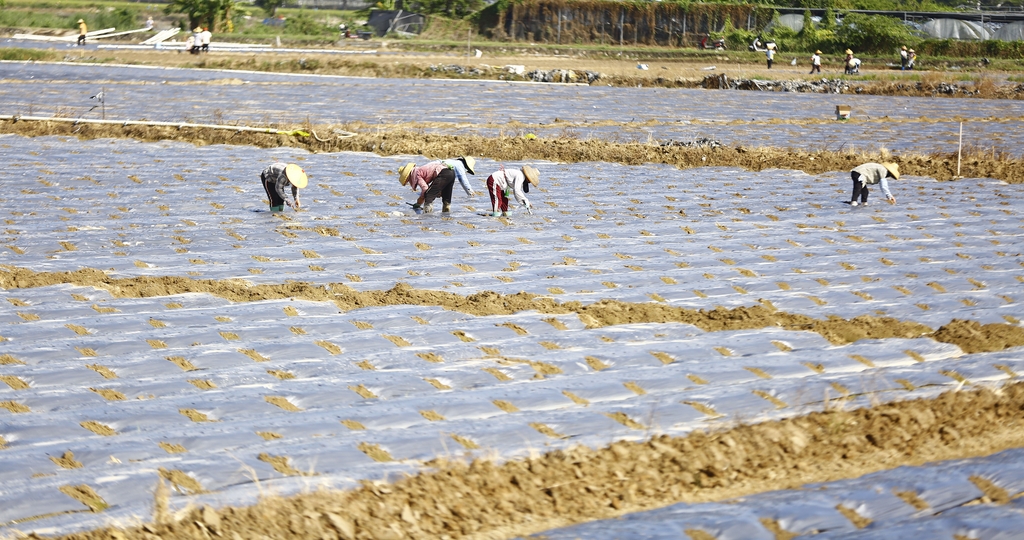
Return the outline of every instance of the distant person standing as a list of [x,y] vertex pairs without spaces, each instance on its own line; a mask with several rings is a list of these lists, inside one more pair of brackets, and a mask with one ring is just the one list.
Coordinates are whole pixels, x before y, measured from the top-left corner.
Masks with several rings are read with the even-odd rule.
[[[269,201],[270,211],[275,212],[283,211],[284,204],[297,210],[300,208],[298,189],[307,187],[308,179],[302,168],[295,164],[288,164],[280,162],[275,162],[261,172],[260,178]],[[289,200],[288,193],[289,186],[294,204]]]
[[914,49],[908,49],[908,56],[907,69],[912,71],[916,62],[917,55]]
[[77,46],[85,46],[86,36],[88,31],[86,22],[82,19],[79,19],[77,22],[79,29],[79,34],[77,42]]
[[147,20],[146,23],[146,30],[153,30],[155,24],[153,19],[151,15]]
[[212,34],[209,30],[208,27],[204,27],[199,35],[200,48],[201,52],[208,53],[210,44],[212,38]]
[[900,57],[901,71],[905,71],[907,69],[909,62],[909,55],[908,50],[906,46],[902,46],[900,52]]
[[535,167],[525,166],[518,170],[509,171],[502,166],[500,170],[493,173],[488,177],[486,184],[490,197],[492,208],[491,217],[508,216],[509,195],[511,195],[532,214],[532,207],[525,194],[529,192],[530,184],[537,188],[539,180],[539,172]]
[[816,72],[820,74],[821,72],[821,56],[822,52],[820,50],[816,50],[814,54],[811,58],[812,68],[809,74],[813,74]]
[[890,204],[895,204],[896,200],[892,195],[888,187],[886,178],[891,177],[895,180],[899,179],[900,174],[896,163],[886,162],[888,163],[866,163],[854,168],[851,172],[851,177],[853,181],[853,193],[849,205],[854,206],[866,206],[868,201],[868,186],[878,184]]
[[192,54],[199,54],[201,47],[201,38],[202,28],[197,26],[192,33],[192,45],[189,51]]
[[773,64],[774,58],[776,51],[776,45],[774,41],[771,41],[766,44],[765,52],[767,61],[767,69],[771,69]]

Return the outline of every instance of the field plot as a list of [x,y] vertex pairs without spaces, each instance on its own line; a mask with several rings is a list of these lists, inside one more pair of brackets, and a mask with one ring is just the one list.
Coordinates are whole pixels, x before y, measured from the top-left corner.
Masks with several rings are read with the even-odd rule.
[[[495,81],[385,79],[143,67],[120,67],[0,62],[0,102],[5,103],[0,114],[100,118],[94,94],[106,92],[106,119],[261,124],[270,123],[392,123],[421,122],[424,130],[453,134],[520,135],[528,131],[511,122],[531,125],[537,136],[637,142],[681,140],[710,137],[732,146],[874,151],[883,148],[924,153],[957,151],[959,125],[954,120],[965,120],[964,143],[967,147],[993,148],[1016,156],[1024,141],[1024,105],[1011,100],[912,98],[858,95],[827,96],[812,94],[649,88],[586,87],[551,84],[514,84]],[[835,105],[851,105],[855,119],[884,120],[869,124],[833,122]],[[730,124],[738,122],[759,122],[741,130]],[[805,121],[827,121],[825,125]]]
[[604,520],[547,532],[535,537],[551,540],[647,538],[653,540],[706,537],[727,539],[773,540],[778,530],[798,535],[812,535],[816,538],[873,539],[900,539],[910,537],[946,538],[1015,538],[1024,530],[1024,509],[1019,501],[1001,500],[1000,505],[962,506],[966,503],[985,497],[993,479],[997,490],[1024,492],[1024,452],[1018,449],[979,459],[942,462],[920,467],[904,467],[851,480],[806,486],[803,490],[771,492],[721,503],[679,504],[653,511],[633,514],[622,519]]
[[[396,168],[410,158],[351,153],[323,155],[242,147],[0,136],[9,171],[0,247],[0,265],[39,272],[96,269],[110,278],[152,278],[150,290],[136,297],[55,278],[45,287],[3,286],[0,333],[0,531],[58,532],[147,518],[158,477],[172,483],[174,508],[201,501],[219,505],[254,502],[261,490],[282,494],[416,472],[427,459],[471,455],[502,460],[582,444],[591,446],[820,411],[839,399],[848,407],[928,396],[963,385],[997,385],[1024,369],[1020,350],[975,354],[929,339],[866,339],[842,346],[816,333],[780,329],[709,331],[680,323],[622,323],[592,329],[582,317],[527,310],[508,315],[469,315],[440,300],[433,306],[390,305],[341,311],[334,302],[295,298],[249,301],[218,296],[217,284],[278,285],[301,282],[366,292],[408,287],[467,295],[525,291],[546,299],[592,303],[605,299],[694,308],[766,306],[819,318],[882,315],[938,327],[955,318],[1019,324],[1022,281],[1021,186],[978,179],[947,183],[912,177],[893,183],[897,207],[875,198],[868,207],[847,207],[851,179],[844,173],[811,176],[793,171],[689,170],[649,166],[539,164],[542,188],[529,193],[537,212],[500,219],[478,216],[488,201],[456,193],[452,216],[413,214],[405,203],[414,196],[396,183]],[[274,159],[299,161],[311,177],[302,212],[268,214],[257,173]],[[497,164],[480,159],[476,190]],[[187,279],[194,289],[185,295],[174,287]]]

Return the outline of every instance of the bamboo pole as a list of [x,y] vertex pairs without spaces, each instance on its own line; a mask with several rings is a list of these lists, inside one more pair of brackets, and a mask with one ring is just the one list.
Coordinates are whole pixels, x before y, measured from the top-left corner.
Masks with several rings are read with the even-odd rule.
[[961,173],[961,166],[962,146],[963,122],[960,122],[959,131],[958,151],[957,162],[957,172],[955,178],[962,178]]

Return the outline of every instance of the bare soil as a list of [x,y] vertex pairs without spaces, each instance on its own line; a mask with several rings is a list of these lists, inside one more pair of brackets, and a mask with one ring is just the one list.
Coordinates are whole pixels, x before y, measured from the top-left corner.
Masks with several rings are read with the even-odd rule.
[[[124,530],[104,529],[62,537],[68,540],[169,540],[218,537],[233,538],[324,538],[337,539],[468,538],[507,538],[571,524],[684,502],[707,502],[780,489],[793,489],[809,483],[840,480],[905,465],[919,465],[931,461],[983,456],[1024,444],[1024,383],[1015,383],[997,390],[951,391],[931,400],[906,401],[849,411],[838,408],[793,419],[693,433],[685,437],[658,436],[643,442],[619,442],[597,450],[582,447],[500,464],[485,459],[430,463],[432,470],[389,484],[365,481],[360,489],[344,492],[323,491],[289,498],[266,497],[254,506],[243,508],[193,508],[171,518],[158,490],[154,523]],[[974,481],[990,501],[1008,501],[1016,495],[975,477]],[[775,537],[791,538],[791,533],[780,529]]]
[[768,302],[746,307],[693,310],[654,303],[638,303],[604,300],[591,304],[583,304],[577,301],[563,302],[529,293],[505,294],[489,291],[466,295],[443,291],[416,289],[402,282],[387,290],[358,291],[338,282],[322,286],[299,282],[270,285],[254,285],[241,280],[213,280],[174,276],[114,278],[97,269],[82,269],[72,272],[36,272],[29,269],[0,265],[0,287],[7,290],[65,284],[103,288],[120,298],[143,298],[189,293],[208,293],[236,302],[291,298],[315,301],[332,301],[343,311],[375,306],[414,305],[436,306],[476,316],[503,315],[532,310],[547,314],[576,314],[589,329],[621,324],[678,322],[694,325],[706,331],[753,329],[772,327],[815,332],[835,344],[851,343],[861,339],[905,338],[926,337],[957,345],[967,352],[995,351],[1024,344],[1024,329],[1016,325],[955,320],[936,331],[922,324],[887,317],[861,316],[851,319],[832,316],[822,319],[777,310]]
[[[662,163],[685,169],[707,166],[731,166],[756,171],[771,168],[801,170],[813,175],[829,171],[847,171],[867,161],[892,161],[898,163],[902,174],[932,177],[941,180],[952,180],[958,170],[956,153],[931,155],[913,154],[892,155],[887,152],[852,152],[787,150],[768,147],[720,147],[714,149],[560,138],[532,139],[516,136],[486,137],[471,135],[433,135],[410,129],[390,129],[343,138],[332,135],[335,129],[358,130],[359,126],[302,125],[274,127],[284,131],[302,129],[314,135],[308,136],[247,132],[219,129],[81,124],[74,126],[71,122],[29,121],[0,121],[0,132],[32,136],[56,135],[73,136],[85,139],[104,138],[132,138],[144,141],[175,140],[197,144],[244,144],[267,148],[287,146],[307,149],[314,152],[365,151],[384,155],[411,154],[437,158],[455,155],[471,155],[505,161],[516,160],[544,160],[566,163],[599,161],[629,164]],[[993,178],[1012,183],[1024,182],[1024,159],[993,153],[980,152],[963,156],[960,175],[969,178]]]

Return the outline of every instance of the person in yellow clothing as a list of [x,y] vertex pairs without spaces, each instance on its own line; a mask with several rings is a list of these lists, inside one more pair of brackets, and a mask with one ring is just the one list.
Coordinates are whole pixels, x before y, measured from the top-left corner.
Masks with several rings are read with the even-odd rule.
[[85,45],[86,36],[88,32],[87,25],[83,19],[78,19],[77,23],[79,27],[79,34],[77,43],[80,47]]

